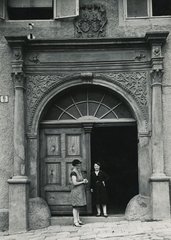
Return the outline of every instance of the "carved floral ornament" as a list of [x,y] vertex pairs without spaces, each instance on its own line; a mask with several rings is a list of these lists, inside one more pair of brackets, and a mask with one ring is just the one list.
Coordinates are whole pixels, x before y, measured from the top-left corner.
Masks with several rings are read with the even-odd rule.
[[105,37],[106,33],[106,25],[107,23],[106,10],[105,6],[101,4],[91,4],[85,5],[84,3],[84,5],[80,7],[80,15],[76,18],[74,22],[75,28],[75,37],[78,38],[90,38]]
[[[128,73],[120,73],[98,74],[93,74],[94,78],[96,78],[111,82],[119,86],[125,90],[128,94],[132,95],[135,100],[139,106],[143,114],[144,118],[147,124],[148,107],[147,100],[147,72],[130,72]],[[62,83],[65,82],[82,78],[82,74],[69,76],[59,75],[27,75],[27,108],[29,121],[28,123],[30,127],[31,125],[34,113],[40,102],[50,91]]]
[[38,55],[39,54],[34,53],[30,55],[29,60],[29,61],[34,63],[37,64],[39,62]]

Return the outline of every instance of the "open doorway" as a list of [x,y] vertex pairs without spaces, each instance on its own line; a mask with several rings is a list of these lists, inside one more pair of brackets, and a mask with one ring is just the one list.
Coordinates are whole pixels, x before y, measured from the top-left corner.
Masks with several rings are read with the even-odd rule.
[[[136,126],[117,126],[115,127],[94,127],[92,132],[91,139],[91,160],[92,158],[91,166],[91,170],[94,171],[94,163],[98,161],[101,163],[101,170],[105,171],[109,175],[109,179],[106,183],[106,186],[109,197],[108,210],[108,214],[123,214],[130,199],[139,193],[138,182],[138,161],[137,138],[137,130]],[[93,206],[93,212],[96,213],[95,206]]]

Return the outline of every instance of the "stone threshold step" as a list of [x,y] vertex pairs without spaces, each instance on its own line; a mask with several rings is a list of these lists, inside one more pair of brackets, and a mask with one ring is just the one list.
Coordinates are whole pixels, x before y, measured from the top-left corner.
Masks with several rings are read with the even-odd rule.
[[[109,215],[108,218],[106,218],[102,216],[98,217],[94,216],[80,216],[80,219],[85,223],[89,223],[106,222],[116,222],[125,221],[126,219],[125,220],[125,216],[124,214],[121,214],[117,215]],[[51,224],[52,226],[57,225],[72,225],[73,223],[73,217],[71,216],[54,216],[52,217],[51,218]]]

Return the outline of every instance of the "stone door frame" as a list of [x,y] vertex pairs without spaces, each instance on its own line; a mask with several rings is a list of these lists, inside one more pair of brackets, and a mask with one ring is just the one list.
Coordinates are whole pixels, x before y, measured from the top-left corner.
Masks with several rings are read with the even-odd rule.
[[[141,38],[104,39],[72,40],[68,41],[48,40],[43,41],[35,40],[30,41],[25,37],[5,37],[11,47],[13,52],[12,69],[12,74],[15,90],[14,137],[14,177],[8,180],[9,186],[9,212],[10,232],[16,231],[27,230],[28,226],[28,192],[30,180],[30,197],[38,197],[38,178],[34,179],[37,174],[38,169],[37,164],[38,164],[39,136],[38,131],[41,114],[45,106],[51,98],[63,90],[71,86],[76,86],[82,84],[95,84],[106,87],[120,94],[127,102],[131,107],[137,120],[139,143],[139,149],[138,147],[139,157],[138,162],[140,171],[139,178],[143,185],[140,185],[140,195],[150,196],[151,202],[150,208],[151,210],[151,218],[155,220],[170,218],[169,181],[169,179],[164,172],[163,141],[162,132],[162,94],[161,87],[162,83],[163,67],[162,45],[166,40],[169,32],[156,32],[152,33],[147,33],[145,37]],[[118,72],[122,73],[122,70],[115,65],[111,73],[100,74],[95,72],[87,71],[62,77],[60,75],[53,86],[49,86],[36,103],[31,114],[31,120],[28,128],[24,118],[26,112],[25,105],[25,90],[28,86],[29,79],[26,75],[34,72],[38,68],[30,68],[24,60],[24,53],[23,49],[39,49],[46,49],[53,44],[57,50],[63,44],[64,49],[69,44],[74,45],[83,49],[86,46],[92,46],[97,49],[103,47],[107,49],[112,49],[111,52],[117,47],[121,49],[129,45],[130,56],[132,56],[131,50],[136,45],[137,49],[140,49],[133,60],[136,67],[141,66],[141,72],[146,68],[148,84],[151,88],[151,105],[147,112],[147,119],[145,116],[146,111],[140,99],[136,100],[132,88],[120,86],[119,83],[123,78],[116,84],[116,79],[118,79]],[[118,54],[118,65],[126,64],[127,69],[131,69],[132,63],[124,61]],[[13,203],[20,201],[17,221],[15,215],[16,210]],[[151,172],[141,172],[145,164],[151,165]],[[39,60],[37,56],[28,59],[36,64]],[[25,135],[27,131],[27,149],[26,151],[26,142]],[[147,61],[143,62],[146,55],[144,53],[148,54]],[[145,186],[141,179],[146,179]],[[160,198],[158,198],[159,192],[163,193]],[[29,166],[31,159],[34,164]],[[151,72],[151,79],[148,73]],[[151,187],[147,186],[150,182]],[[17,194],[14,194],[14,188]],[[151,70],[147,71],[150,66]],[[93,68],[89,66],[90,70]]]

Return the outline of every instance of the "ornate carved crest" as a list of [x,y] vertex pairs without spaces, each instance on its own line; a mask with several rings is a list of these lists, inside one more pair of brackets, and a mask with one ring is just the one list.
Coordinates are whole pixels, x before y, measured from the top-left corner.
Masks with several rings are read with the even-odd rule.
[[104,5],[100,4],[90,4],[88,5],[84,5],[80,7],[80,13],[79,17],[76,18],[74,22],[75,28],[75,37],[78,38],[92,38],[105,37],[106,33],[106,25],[107,21],[106,14],[106,9]]

